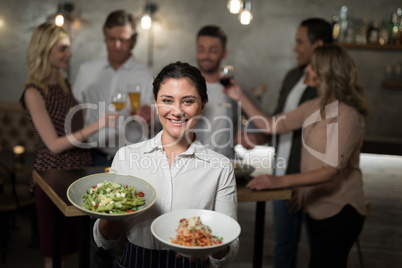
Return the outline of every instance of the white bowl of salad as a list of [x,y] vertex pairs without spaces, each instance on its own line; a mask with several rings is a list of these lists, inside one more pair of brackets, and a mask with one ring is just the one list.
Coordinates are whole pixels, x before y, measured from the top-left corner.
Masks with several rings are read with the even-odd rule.
[[197,257],[208,256],[225,248],[240,235],[241,228],[238,222],[234,219],[224,214],[215,211],[200,209],[184,209],[163,214],[154,220],[151,225],[151,231],[154,237],[162,243],[165,248],[175,251],[186,257]]
[[133,176],[113,173],[100,173],[87,176],[80,179],[71,184],[67,190],[67,196],[70,202],[81,211],[86,214],[93,217],[111,220],[118,220],[130,218],[143,212],[152,206],[156,200],[156,192],[152,185],[141,179]]

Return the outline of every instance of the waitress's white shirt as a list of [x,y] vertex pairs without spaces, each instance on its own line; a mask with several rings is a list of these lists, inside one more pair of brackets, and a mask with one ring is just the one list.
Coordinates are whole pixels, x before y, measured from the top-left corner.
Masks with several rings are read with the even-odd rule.
[[[139,143],[126,146],[118,151],[113,161],[110,172],[136,176],[148,182],[157,190],[157,200],[151,208],[137,216],[125,221],[125,229],[128,241],[138,246],[150,249],[165,249],[163,245],[154,238],[150,230],[150,226],[153,220],[162,214],[179,209],[206,209],[223,213],[237,220],[237,198],[236,183],[233,166],[228,158],[205,147],[196,139],[190,146],[187,151],[179,155],[169,168],[167,157],[162,147],[161,139],[162,131],[152,139]],[[116,245],[118,240],[106,240],[98,230],[99,220],[97,220],[94,227],[94,239],[98,246],[108,249]],[[211,258],[211,261],[219,263],[232,261],[238,252],[238,239],[231,244],[231,249],[224,259],[218,261]]]

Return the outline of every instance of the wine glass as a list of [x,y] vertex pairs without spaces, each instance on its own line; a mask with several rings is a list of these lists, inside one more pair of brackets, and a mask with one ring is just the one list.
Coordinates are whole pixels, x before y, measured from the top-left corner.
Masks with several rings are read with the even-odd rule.
[[223,86],[227,86],[230,85],[230,79],[233,79],[234,77],[234,67],[231,65],[222,65],[220,69],[220,82]]
[[127,100],[127,97],[125,92],[118,90],[116,90],[112,96],[112,100],[111,103],[114,110],[118,112],[125,108]]
[[138,84],[129,84],[127,89],[130,100],[131,106],[132,114],[135,114],[138,109],[140,105],[141,89],[141,84],[137,83]]
[[[231,85],[230,79],[233,79],[234,77],[234,67],[231,65],[224,65],[220,67],[220,83],[225,87]],[[227,102],[223,102],[219,104],[219,105],[223,107],[227,107],[227,108],[231,107],[231,103]]]

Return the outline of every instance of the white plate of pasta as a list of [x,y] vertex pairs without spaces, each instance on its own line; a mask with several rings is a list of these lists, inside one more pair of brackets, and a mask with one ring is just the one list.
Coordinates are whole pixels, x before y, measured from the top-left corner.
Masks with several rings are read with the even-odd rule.
[[225,248],[239,236],[241,231],[239,223],[232,218],[224,214],[214,211],[199,209],[184,209],[170,212],[162,215],[155,219],[151,225],[151,231],[155,238],[163,244],[169,249],[177,252],[184,256],[190,257],[191,256],[195,257],[208,256]]

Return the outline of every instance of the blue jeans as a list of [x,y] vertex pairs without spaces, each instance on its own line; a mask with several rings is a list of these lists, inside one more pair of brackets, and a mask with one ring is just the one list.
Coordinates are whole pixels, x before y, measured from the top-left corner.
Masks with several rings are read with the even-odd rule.
[[277,200],[273,202],[273,211],[274,223],[275,239],[274,262],[276,268],[295,268],[297,263],[297,249],[300,238],[302,226],[302,223],[304,219],[304,215],[302,211],[297,212],[293,212],[289,211],[288,200]]

